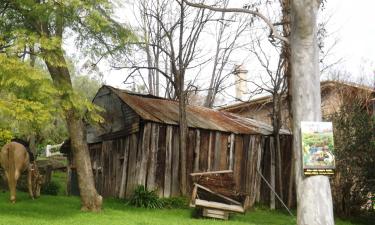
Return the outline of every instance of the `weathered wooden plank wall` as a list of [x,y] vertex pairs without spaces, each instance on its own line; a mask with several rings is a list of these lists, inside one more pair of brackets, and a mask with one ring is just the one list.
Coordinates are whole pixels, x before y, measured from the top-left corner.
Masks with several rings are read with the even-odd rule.
[[[149,189],[157,190],[159,197],[180,196],[180,161],[178,127],[163,124],[144,122],[138,132],[114,140],[104,141],[100,144],[90,144],[90,151],[97,190],[105,197],[112,196],[122,198],[130,197],[136,186],[140,184],[144,185]],[[256,202],[269,202],[270,190],[260,178],[258,170],[268,179],[270,178],[270,149],[269,138],[259,135],[243,135],[189,128],[186,154],[187,166],[188,192],[193,184],[189,173],[217,170],[224,170],[233,169],[237,192],[250,194],[250,207]],[[291,171],[290,154],[290,139],[282,139],[283,174],[283,194],[285,201],[288,197],[289,179]]]

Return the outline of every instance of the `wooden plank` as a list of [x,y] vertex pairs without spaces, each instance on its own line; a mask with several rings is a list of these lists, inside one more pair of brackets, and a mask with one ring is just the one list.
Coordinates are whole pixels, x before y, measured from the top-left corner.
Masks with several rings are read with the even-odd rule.
[[221,132],[217,131],[215,133],[215,140],[214,151],[214,155],[213,170],[220,170],[221,156],[221,146],[222,148],[221,143]]
[[119,190],[118,179],[118,168],[120,168],[119,163],[120,163],[119,158],[119,149],[121,144],[120,140],[116,140],[113,142],[112,155],[113,155],[112,162],[112,176],[111,191],[110,196],[113,197],[117,197],[118,195]]
[[235,134],[232,133],[230,136],[230,142],[229,157],[229,170],[233,170],[234,162],[234,154],[235,138]]
[[135,134],[131,134],[129,141],[129,147],[128,172],[127,177],[126,190],[125,194],[126,198],[130,197],[134,190],[137,184],[137,180],[136,173],[137,175],[136,166],[137,156],[138,142],[138,138],[137,134],[133,133]]
[[236,205],[232,205],[221,203],[209,201],[204,200],[200,199],[196,199],[195,204],[196,206],[200,206],[209,208],[218,209],[234,212],[244,213],[244,208],[241,206]]
[[257,155],[256,172],[256,184],[255,191],[256,195],[255,197],[255,201],[251,203],[250,204],[249,206],[252,206],[255,202],[259,202],[260,198],[260,194],[261,178],[258,172],[259,171],[261,171],[261,163],[264,147],[265,138],[263,137],[261,137],[259,142]]
[[210,132],[209,135],[209,143],[208,148],[207,163],[207,171],[210,171],[212,168],[212,151],[213,145],[212,143],[214,139],[213,136],[213,132]]
[[220,161],[219,170],[225,170],[229,169],[228,160],[228,154],[229,150],[228,145],[228,139],[229,135],[223,133],[221,134],[220,147]]
[[[270,142],[270,149],[269,147],[270,153],[270,184],[273,190],[276,190],[275,182],[276,178],[276,173],[275,175],[276,169],[275,151],[274,142],[274,138],[272,137],[271,136],[269,140]],[[275,203],[276,205],[275,199],[276,201],[275,193],[272,191],[270,191],[270,207],[271,209],[275,209]]]
[[157,149],[159,137],[159,127],[156,123],[152,123],[151,128],[151,141],[150,139],[151,144],[149,154],[148,166],[147,177],[147,184],[146,186],[148,190],[154,190],[156,187],[155,182],[156,176],[157,156]]
[[251,150],[250,149],[250,135],[244,135],[244,142],[243,147],[244,145],[244,150],[242,158],[242,163],[241,168],[242,166],[242,172],[241,187],[245,193],[249,193],[247,192],[249,191],[247,186],[248,176],[249,171],[248,170],[248,158]]
[[144,126],[143,134],[142,138],[142,142],[141,146],[140,151],[138,151],[137,160],[139,164],[138,183],[140,185],[146,186],[147,170],[147,164],[148,164],[150,148],[151,134],[152,123],[145,123]]
[[209,154],[208,156],[209,142],[209,136],[210,132],[204,131],[203,130],[199,132],[201,137],[200,140],[200,148],[199,163],[199,167],[198,171],[207,171],[208,169],[208,162]]
[[195,129],[189,129],[188,132],[187,142],[186,163],[185,162],[186,168],[186,188],[185,193],[190,193],[190,192],[192,189],[193,181],[192,183],[191,176],[188,175],[193,172],[194,168],[194,154],[196,146],[195,147],[196,141],[196,134]]
[[223,210],[219,210],[204,208],[203,211],[203,216],[206,217],[214,218],[219,219],[228,220],[229,214],[229,213]]
[[179,168],[180,162],[179,164],[180,158],[179,153],[179,131],[177,127],[173,127],[172,140],[173,144],[172,155],[172,181],[171,196],[179,196],[180,194],[180,177]]
[[101,169],[102,167],[101,174],[101,185],[100,192],[98,192],[102,195],[103,195],[104,189],[104,163],[105,165],[104,160],[105,162],[104,157],[105,155],[104,152],[105,145],[104,141],[102,145],[101,158]]
[[125,197],[126,184],[127,172],[128,172],[127,170],[129,154],[129,141],[130,143],[129,136],[125,138],[123,145],[123,150],[124,148],[123,155],[122,172],[120,188],[119,194],[119,198],[121,199]]
[[236,135],[235,138],[234,157],[234,167],[233,169],[234,179],[236,186],[236,191],[242,191],[241,185],[242,173],[243,173],[242,168],[242,164],[243,150],[244,152],[243,145],[243,136],[241,135]]
[[194,170],[192,171],[196,172],[199,171],[200,148],[200,130],[198,129],[196,129],[196,137],[195,142],[196,140],[194,151]]
[[156,177],[156,181],[157,193],[160,198],[164,197],[164,192],[165,172],[166,151],[166,126],[164,125],[159,125],[159,133],[157,151],[157,160]]
[[172,179],[171,181],[172,175],[172,137],[173,127],[171,126],[167,126],[166,131],[166,143],[165,160],[165,164],[164,183],[164,197],[170,197],[171,195],[171,189]]
[[216,174],[229,173],[233,173],[233,171],[231,170],[222,170],[218,171],[213,171],[201,172],[191,173],[190,176],[199,176],[203,175]]

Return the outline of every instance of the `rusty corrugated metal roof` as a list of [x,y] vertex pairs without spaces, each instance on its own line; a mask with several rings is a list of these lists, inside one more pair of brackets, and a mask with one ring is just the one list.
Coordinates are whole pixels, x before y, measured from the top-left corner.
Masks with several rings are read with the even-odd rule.
[[[222,112],[204,107],[199,106],[187,105],[186,111],[188,127],[227,132],[245,134],[259,134],[268,135],[272,134],[272,127],[264,123],[226,112]],[[142,118],[145,120],[173,125],[178,125],[179,117],[179,105],[177,101],[170,100],[148,95],[143,95],[137,94],[107,86],[106,86],[118,96]],[[291,134],[287,131],[282,129],[281,134]]]

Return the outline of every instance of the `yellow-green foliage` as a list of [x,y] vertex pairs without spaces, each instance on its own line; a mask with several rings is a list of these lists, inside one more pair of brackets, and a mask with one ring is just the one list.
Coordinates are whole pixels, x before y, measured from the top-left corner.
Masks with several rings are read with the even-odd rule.
[[0,136],[0,141],[6,141],[10,137],[15,135],[20,135],[38,131],[48,124],[52,122],[53,118],[61,114],[61,111],[56,100],[58,94],[51,81],[43,71],[34,68],[16,58],[10,58],[0,54],[0,130],[3,135]]
[[13,137],[12,133],[8,130],[0,129],[0,147],[2,146],[11,140]]

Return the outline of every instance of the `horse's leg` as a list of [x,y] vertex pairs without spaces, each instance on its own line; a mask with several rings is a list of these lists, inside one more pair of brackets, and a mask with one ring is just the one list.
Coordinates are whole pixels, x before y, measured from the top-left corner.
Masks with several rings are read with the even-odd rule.
[[32,186],[32,172],[30,168],[28,168],[27,171],[28,174],[27,175],[28,187],[29,195],[33,200],[34,198]]
[[16,199],[16,187],[14,183],[12,182],[11,181],[12,178],[9,176],[13,176],[10,174],[5,170],[6,179],[7,179],[8,186],[10,193],[10,201],[13,203],[15,203]]
[[17,175],[18,174],[16,170],[16,173],[14,175],[15,177],[14,182],[11,182],[12,178],[11,179],[12,174],[8,174],[8,183],[10,194],[10,201],[13,203],[17,202],[16,201],[16,187],[18,178]]

